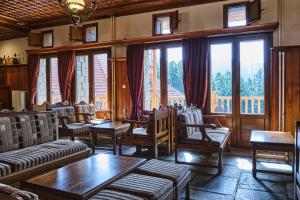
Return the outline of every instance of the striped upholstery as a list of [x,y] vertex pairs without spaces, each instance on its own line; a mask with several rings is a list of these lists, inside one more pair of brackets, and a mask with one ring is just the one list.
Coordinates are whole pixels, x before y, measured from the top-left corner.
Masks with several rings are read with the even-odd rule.
[[173,188],[173,182],[169,180],[161,178],[143,175],[133,173],[128,175],[121,179],[115,182],[108,186],[109,189],[119,190],[120,191],[132,193],[138,196],[143,196],[147,198],[148,199],[154,200],[159,199],[162,197],[169,191]]
[[33,115],[20,115],[22,116],[17,116],[18,128],[20,143],[22,143],[21,148],[29,147],[30,146],[37,145],[38,143],[37,133],[36,129],[35,120]]
[[74,107],[72,106],[65,106],[61,107],[54,107],[50,109],[55,112],[57,116],[70,116],[71,118],[70,122],[68,123],[74,123],[76,122],[75,111]]
[[0,117],[0,153],[3,152],[5,152],[13,150],[20,148],[19,147],[18,135],[16,125],[16,121],[14,117]]
[[169,179],[173,181],[175,185],[185,176],[188,171],[188,166],[177,164],[172,163],[158,160],[154,159],[152,159],[145,164],[137,168],[137,171],[141,173],[145,173],[145,175],[150,175],[157,176],[163,178]]
[[[191,109],[179,114],[179,122],[183,124],[203,124],[203,120],[202,113],[201,109]],[[182,137],[186,137],[184,138],[191,136],[195,131],[199,131],[199,129],[198,128],[190,127],[186,127],[185,129],[184,127],[183,133],[186,134]]]
[[91,198],[88,200],[145,200],[145,198],[139,197],[138,196],[126,193],[112,190],[108,190],[106,189],[101,191]]
[[4,176],[10,174],[11,172],[11,167],[9,165],[2,163],[0,163],[0,176]]
[[63,141],[60,140],[47,143],[13,151],[2,153],[0,157],[0,163],[4,163],[9,164],[12,168],[12,172],[18,171],[41,164],[78,152],[87,149],[86,145],[82,143],[73,142],[69,141]]
[[[229,128],[221,127],[223,128],[218,128],[214,129],[206,128],[206,134],[209,136],[212,141],[214,145],[220,146],[225,141],[226,137],[229,133]],[[197,131],[192,134],[192,135],[187,138],[188,140],[201,141],[202,139],[202,133]]]
[[56,130],[57,132],[56,120],[54,119],[53,118],[50,113],[43,113],[39,114],[36,114],[35,117],[36,127],[38,139],[38,144],[41,144],[53,141],[56,139],[57,135]]
[[[78,113],[94,113],[96,112],[96,108],[95,105],[91,104],[78,104],[76,105],[75,106],[75,112]],[[81,115],[76,115],[76,118],[77,122],[82,122],[84,121],[84,117]],[[95,118],[94,114],[93,116],[90,116],[90,120],[94,120]]]
[[9,196],[9,199],[18,200],[37,200],[39,199],[37,195],[30,192],[25,191],[15,188],[12,187],[8,185],[2,184],[0,182],[0,193],[4,194]]

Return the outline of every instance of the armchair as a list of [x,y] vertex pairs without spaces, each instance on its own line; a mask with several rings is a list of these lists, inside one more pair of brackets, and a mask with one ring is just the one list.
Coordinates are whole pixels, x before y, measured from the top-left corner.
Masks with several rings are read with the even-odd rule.
[[167,143],[167,150],[170,154],[171,144],[171,116],[168,108],[159,110],[153,109],[153,112],[149,113],[149,117],[146,121],[124,120],[123,123],[130,123],[130,127],[126,135],[122,137],[120,143],[119,142],[120,148],[120,152],[122,153],[122,144],[137,146],[137,151],[139,151],[141,147],[152,147],[153,158],[157,158],[158,154],[158,147],[160,144]]
[[[221,115],[202,115],[202,111],[199,109],[195,109],[183,110],[175,109],[175,125],[176,129],[175,140],[175,162],[180,163],[190,164],[178,160],[178,151],[181,149],[204,152],[217,152],[219,156],[218,159],[218,166],[205,165],[208,167],[218,168],[218,172],[221,173],[222,171],[222,160],[223,152],[226,147],[230,147],[230,133],[229,128],[223,127],[218,118],[223,118],[227,116]],[[204,118],[209,119],[209,121],[215,121],[214,124],[204,124]]]

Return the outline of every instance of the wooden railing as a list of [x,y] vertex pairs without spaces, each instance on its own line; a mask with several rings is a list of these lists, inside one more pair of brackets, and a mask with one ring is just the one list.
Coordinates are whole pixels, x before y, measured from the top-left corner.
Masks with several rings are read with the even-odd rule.
[[102,96],[95,96],[95,100],[94,105],[95,103],[96,107],[97,110],[108,109],[108,99],[106,95]]
[[[264,114],[264,96],[251,96],[247,97],[241,97],[240,103],[241,105],[240,112],[243,114]],[[214,112],[228,113],[232,113],[232,97],[230,96],[218,96],[217,94],[213,93],[211,96],[211,111]]]

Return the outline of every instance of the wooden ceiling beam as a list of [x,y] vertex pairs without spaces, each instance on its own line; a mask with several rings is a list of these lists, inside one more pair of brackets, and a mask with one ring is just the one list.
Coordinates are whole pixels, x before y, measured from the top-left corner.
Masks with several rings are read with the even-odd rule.
[[12,24],[0,21],[0,28],[1,28],[17,32],[23,33],[27,33],[31,30],[29,28],[21,26],[12,25]]

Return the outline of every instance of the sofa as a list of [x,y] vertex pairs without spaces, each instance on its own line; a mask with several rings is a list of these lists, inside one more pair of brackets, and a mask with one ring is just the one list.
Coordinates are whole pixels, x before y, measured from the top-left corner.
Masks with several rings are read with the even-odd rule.
[[0,114],[0,182],[8,184],[14,183],[25,180],[36,175],[78,160],[90,156],[91,152],[89,148],[85,144],[63,140],[58,140],[58,122],[56,114],[53,112],[26,112],[22,113],[4,113]]

